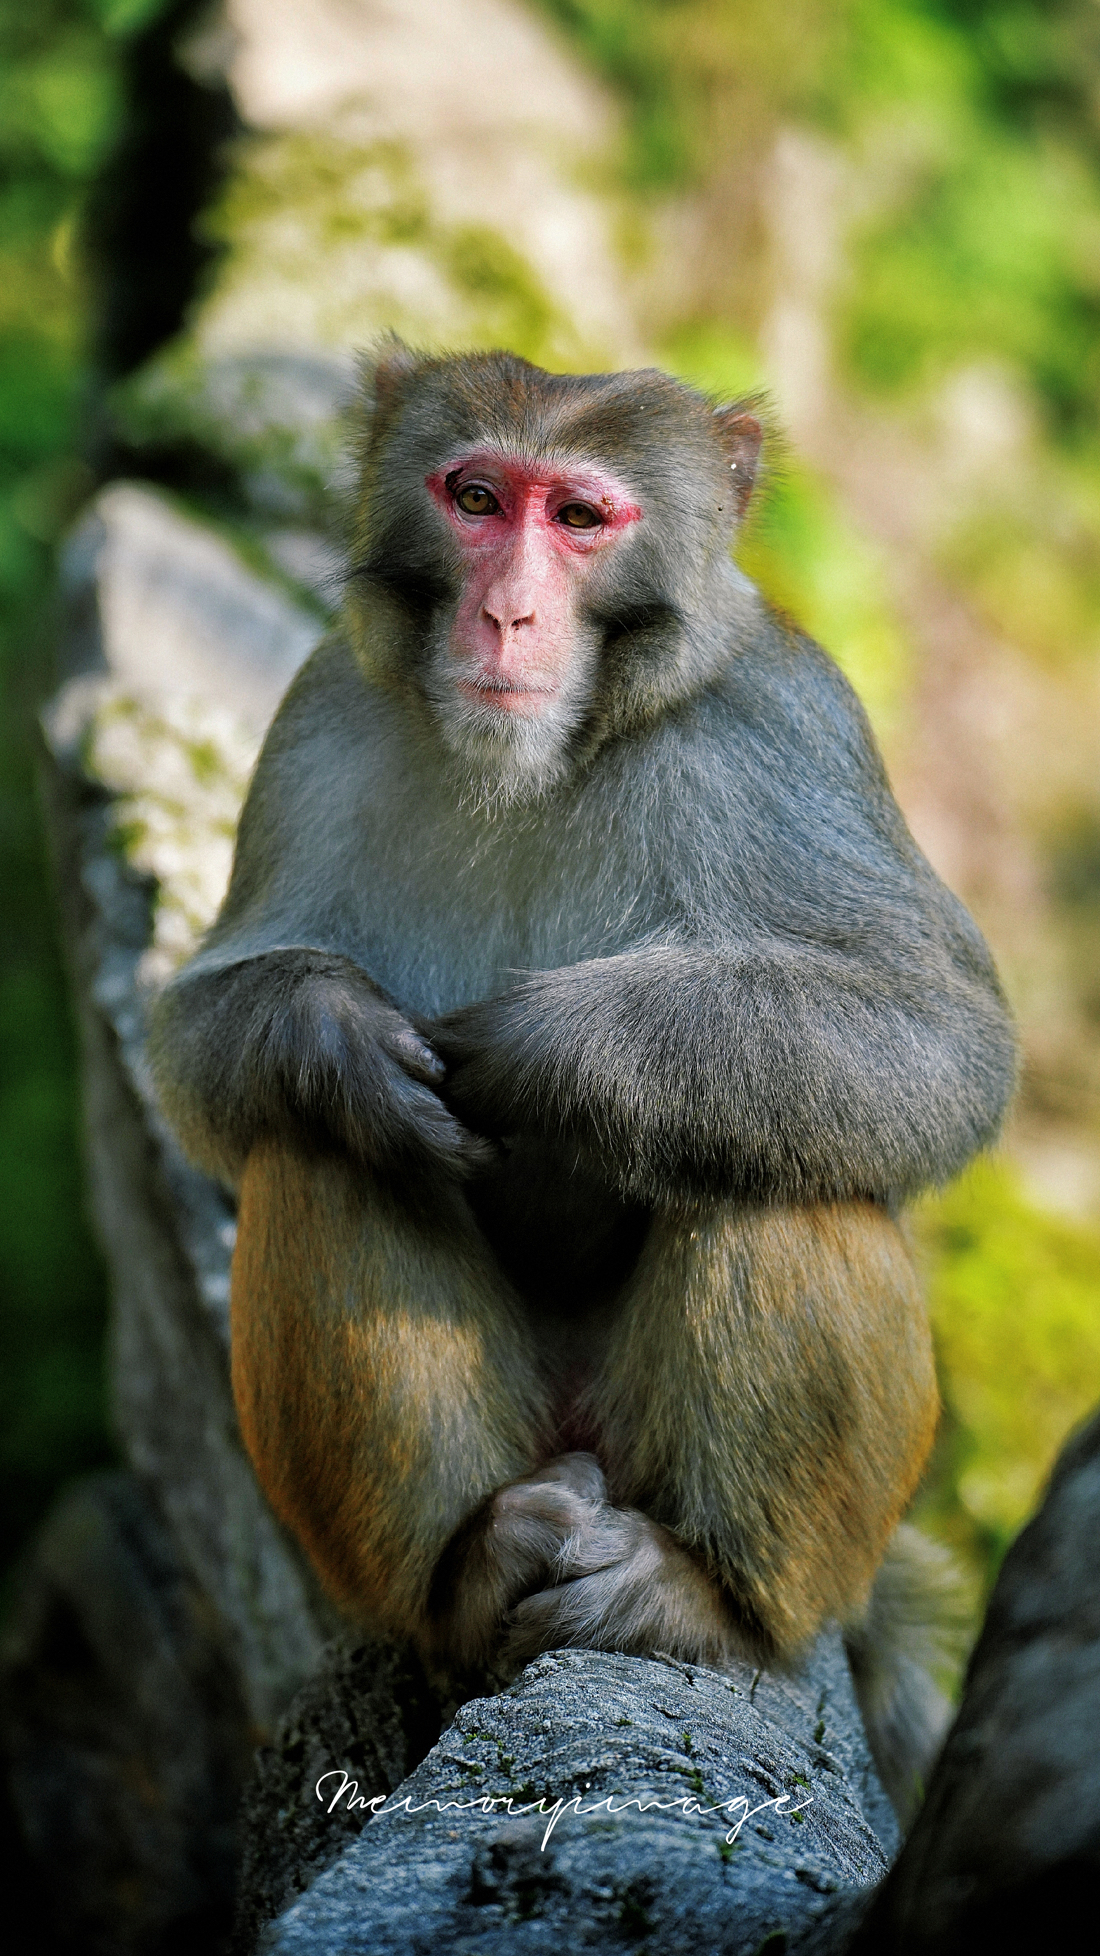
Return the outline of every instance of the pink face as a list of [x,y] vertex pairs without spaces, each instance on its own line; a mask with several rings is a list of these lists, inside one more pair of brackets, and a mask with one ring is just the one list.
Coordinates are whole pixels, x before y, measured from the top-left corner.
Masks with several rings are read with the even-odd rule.
[[619,481],[591,466],[551,471],[545,463],[536,470],[519,461],[485,449],[461,456],[427,478],[426,487],[449,524],[465,565],[462,593],[451,628],[447,650],[457,691],[470,703],[531,720],[549,709],[566,685],[577,646],[578,602],[599,556],[617,543],[642,513]]

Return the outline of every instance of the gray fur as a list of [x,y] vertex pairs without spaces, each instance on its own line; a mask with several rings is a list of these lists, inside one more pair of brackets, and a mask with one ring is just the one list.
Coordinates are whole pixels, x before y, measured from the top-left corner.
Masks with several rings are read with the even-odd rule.
[[729,663],[721,677],[638,734],[614,736],[553,795],[493,813],[457,800],[429,715],[365,676],[341,640],[323,646],[296,680],[270,734],[242,822],[231,894],[203,950],[170,989],[155,1048],[165,1098],[188,1135],[216,1129],[233,1096],[203,1087],[200,1056],[218,1049],[247,1064],[248,1030],[217,1004],[219,1034],[203,1026],[198,980],[243,960],[302,947],[345,957],[419,1023],[461,1012],[431,1034],[452,1065],[447,1102],[482,1132],[560,1131],[597,1150],[626,1194],[652,1201],[695,1190],[789,1200],[848,1193],[894,1198],[947,1178],[995,1134],[1013,1079],[1013,1039],[989,956],[973,924],[922,859],[892,801],[861,708],[819,648],[790,636],[756,601],[747,621],[731,605]]
[[936,1671],[957,1670],[969,1629],[968,1597],[958,1569],[948,1551],[907,1524],[896,1531],[878,1574],[865,1616],[846,1630],[845,1640],[856,1693],[880,1777],[905,1828],[911,1823],[919,1806],[954,1712],[950,1700],[934,1680]]

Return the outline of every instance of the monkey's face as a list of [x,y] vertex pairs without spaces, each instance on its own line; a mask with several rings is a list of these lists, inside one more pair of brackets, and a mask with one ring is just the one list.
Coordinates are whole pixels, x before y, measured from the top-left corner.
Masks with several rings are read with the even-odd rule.
[[434,614],[424,686],[448,746],[472,764],[483,781],[505,795],[541,789],[559,772],[569,741],[591,705],[603,639],[593,601],[632,528],[642,520],[642,508],[619,479],[593,462],[566,464],[534,461],[483,446],[455,456],[427,477],[425,485],[448,530],[457,574],[457,600]]
[[643,724],[692,691],[730,654],[728,547],[752,485],[762,428],[745,403],[717,409],[694,391],[656,372],[584,376],[548,374],[506,353],[433,360],[391,342],[368,372],[355,573],[349,588],[349,625],[358,654],[372,673],[426,703],[435,730],[475,795],[486,801],[528,799],[547,790],[599,742]]

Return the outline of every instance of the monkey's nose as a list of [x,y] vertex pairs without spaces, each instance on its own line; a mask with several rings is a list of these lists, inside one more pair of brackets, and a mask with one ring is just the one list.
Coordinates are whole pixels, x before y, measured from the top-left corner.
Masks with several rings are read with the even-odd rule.
[[502,608],[500,615],[493,612],[486,604],[483,608],[483,615],[502,635],[521,626],[535,624],[535,614],[533,609],[519,616],[509,617],[508,612]]

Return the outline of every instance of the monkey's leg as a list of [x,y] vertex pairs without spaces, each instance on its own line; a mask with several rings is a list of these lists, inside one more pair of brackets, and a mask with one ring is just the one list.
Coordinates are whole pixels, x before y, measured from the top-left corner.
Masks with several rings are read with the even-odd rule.
[[[409,1213],[361,1168],[336,1155],[312,1156],[273,1143],[255,1148],[243,1174],[232,1282],[232,1377],[243,1436],[258,1476],[277,1514],[301,1540],[332,1596],[356,1617],[428,1643],[428,1595],[441,1550],[466,1518],[499,1486],[530,1473],[547,1454],[544,1393],[523,1319],[459,1193],[442,1188],[432,1214]],[[482,1618],[496,1624],[515,1594],[480,1598]],[[449,1604],[445,1596],[435,1612],[445,1631]]]
[[[789,1209],[703,1204],[657,1214],[629,1288],[591,1406],[609,1486],[605,1552],[582,1543],[559,1585],[520,1604],[519,1642],[533,1648],[550,1640],[658,1647],[705,1661],[725,1647],[775,1661],[793,1655],[829,1618],[845,1622],[863,1607],[878,1562],[915,1486],[931,1443],[938,1407],[929,1329],[906,1246],[897,1225],[873,1203]],[[616,1514],[623,1543],[617,1564],[609,1552]]]

